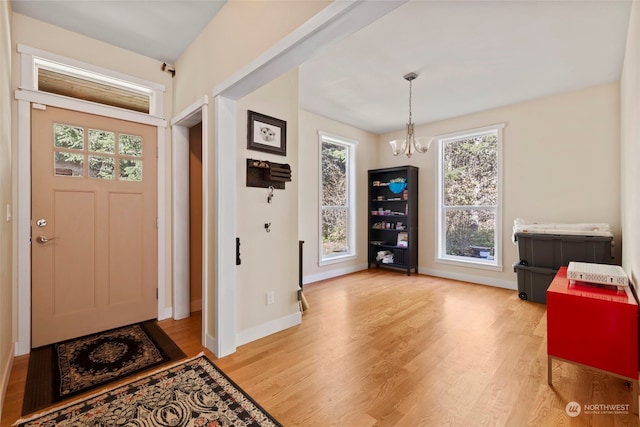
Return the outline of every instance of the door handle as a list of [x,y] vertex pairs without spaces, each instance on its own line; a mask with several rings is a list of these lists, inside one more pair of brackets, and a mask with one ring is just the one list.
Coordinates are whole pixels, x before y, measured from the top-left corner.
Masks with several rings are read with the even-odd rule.
[[37,243],[44,244],[51,241],[55,239],[56,238],[49,238],[43,235],[41,235],[36,238]]

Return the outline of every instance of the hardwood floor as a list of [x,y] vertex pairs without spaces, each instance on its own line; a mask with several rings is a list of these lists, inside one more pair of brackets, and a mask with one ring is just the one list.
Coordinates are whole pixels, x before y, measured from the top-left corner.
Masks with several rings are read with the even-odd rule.
[[[638,426],[638,417],[631,414],[612,415],[583,414],[571,419],[564,410],[572,400],[581,404],[630,404],[631,392],[620,379],[566,363],[554,362],[554,387],[547,386],[546,327],[546,305],[518,300],[516,291],[507,290],[420,275],[407,276],[401,273],[373,269],[305,286],[305,295],[310,305],[300,325],[240,347],[233,355],[218,360],[206,352],[219,367],[285,426],[561,426],[578,425],[609,426]],[[200,315],[182,321],[164,320],[159,323],[190,357],[200,352]],[[9,426],[19,417],[27,363],[26,356],[15,360],[2,416],[2,426]]]

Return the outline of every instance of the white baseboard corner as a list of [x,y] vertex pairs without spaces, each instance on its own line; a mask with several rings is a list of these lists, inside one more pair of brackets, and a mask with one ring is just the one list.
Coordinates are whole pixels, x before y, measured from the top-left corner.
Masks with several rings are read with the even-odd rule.
[[302,320],[302,313],[296,311],[296,313],[253,327],[240,331],[236,335],[236,346],[242,345],[281,331],[297,325],[301,324]]
[[206,334],[204,338],[205,340],[205,347],[213,353],[216,354],[217,342],[216,338],[208,334]]
[[513,290],[518,290],[517,281],[513,281],[480,276],[472,274],[468,274],[455,272],[418,267],[419,274],[422,274],[467,282],[477,284]]
[[349,267],[337,269],[334,269],[315,274],[303,276],[303,284],[307,284],[319,281],[333,278],[341,276],[363,270],[367,270],[368,265],[365,264]]
[[162,320],[172,318],[173,316],[173,311],[172,307],[167,307],[163,309],[158,311],[158,320]]

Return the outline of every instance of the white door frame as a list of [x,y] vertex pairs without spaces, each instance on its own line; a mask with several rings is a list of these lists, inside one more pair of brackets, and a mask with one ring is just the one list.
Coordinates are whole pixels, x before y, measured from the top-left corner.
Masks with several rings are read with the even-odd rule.
[[[209,102],[208,97],[204,96],[171,119],[173,154],[172,152],[173,188],[173,297],[173,318],[177,320],[190,316],[190,277],[189,262],[190,258],[189,247],[189,129],[198,123],[202,123],[202,157],[204,161],[209,150],[208,144],[209,138]],[[212,335],[207,329],[206,317],[203,313],[208,313],[208,289],[206,285],[210,276],[210,270],[208,262],[210,244],[209,246],[203,238],[202,245],[202,341],[202,345],[206,346],[206,337]],[[205,220],[210,214],[208,205],[203,202],[202,221],[203,236],[208,236],[209,221]],[[205,170],[207,162],[203,161],[202,200],[205,201],[209,190],[209,182],[206,178]]]
[[31,104],[36,103],[111,117],[157,126],[158,160],[158,193],[157,197],[158,235],[158,318],[170,317],[170,311],[165,308],[164,292],[166,283],[163,259],[166,246],[164,205],[165,201],[165,175],[163,166],[166,157],[165,148],[165,131],[166,123],[163,119],[142,114],[118,110],[88,102],[31,90],[18,89],[15,94],[18,104],[17,203],[17,268],[18,290],[18,338],[15,349],[15,355],[29,354],[31,347],[31,250],[30,237],[31,227]]

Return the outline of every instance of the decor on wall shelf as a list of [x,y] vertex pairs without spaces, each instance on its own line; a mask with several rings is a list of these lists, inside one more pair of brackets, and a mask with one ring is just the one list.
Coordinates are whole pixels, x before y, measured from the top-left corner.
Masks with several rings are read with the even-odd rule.
[[[285,189],[285,183],[291,181],[291,168],[289,164],[284,164],[261,160],[247,159],[247,178],[246,185],[249,187],[256,187],[272,189]],[[268,203],[273,196],[271,191],[268,197]]]
[[418,77],[418,74],[412,72],[404,76],[405,80],[409,81],[409,119],[406,125],[406,134],[405,139],[397,139],[389,142],[392,148],[394,157],[401,153],[405,153],[409,159],[412,156],[413,152],[426,153],[434,139],[433,137],[415,137],[414,132],[414,124],[412,121],[412,81]]
[[286,121],[285,121],[248,110],[247,133],[247,148],[251,150],[256,150],[286,156]]

